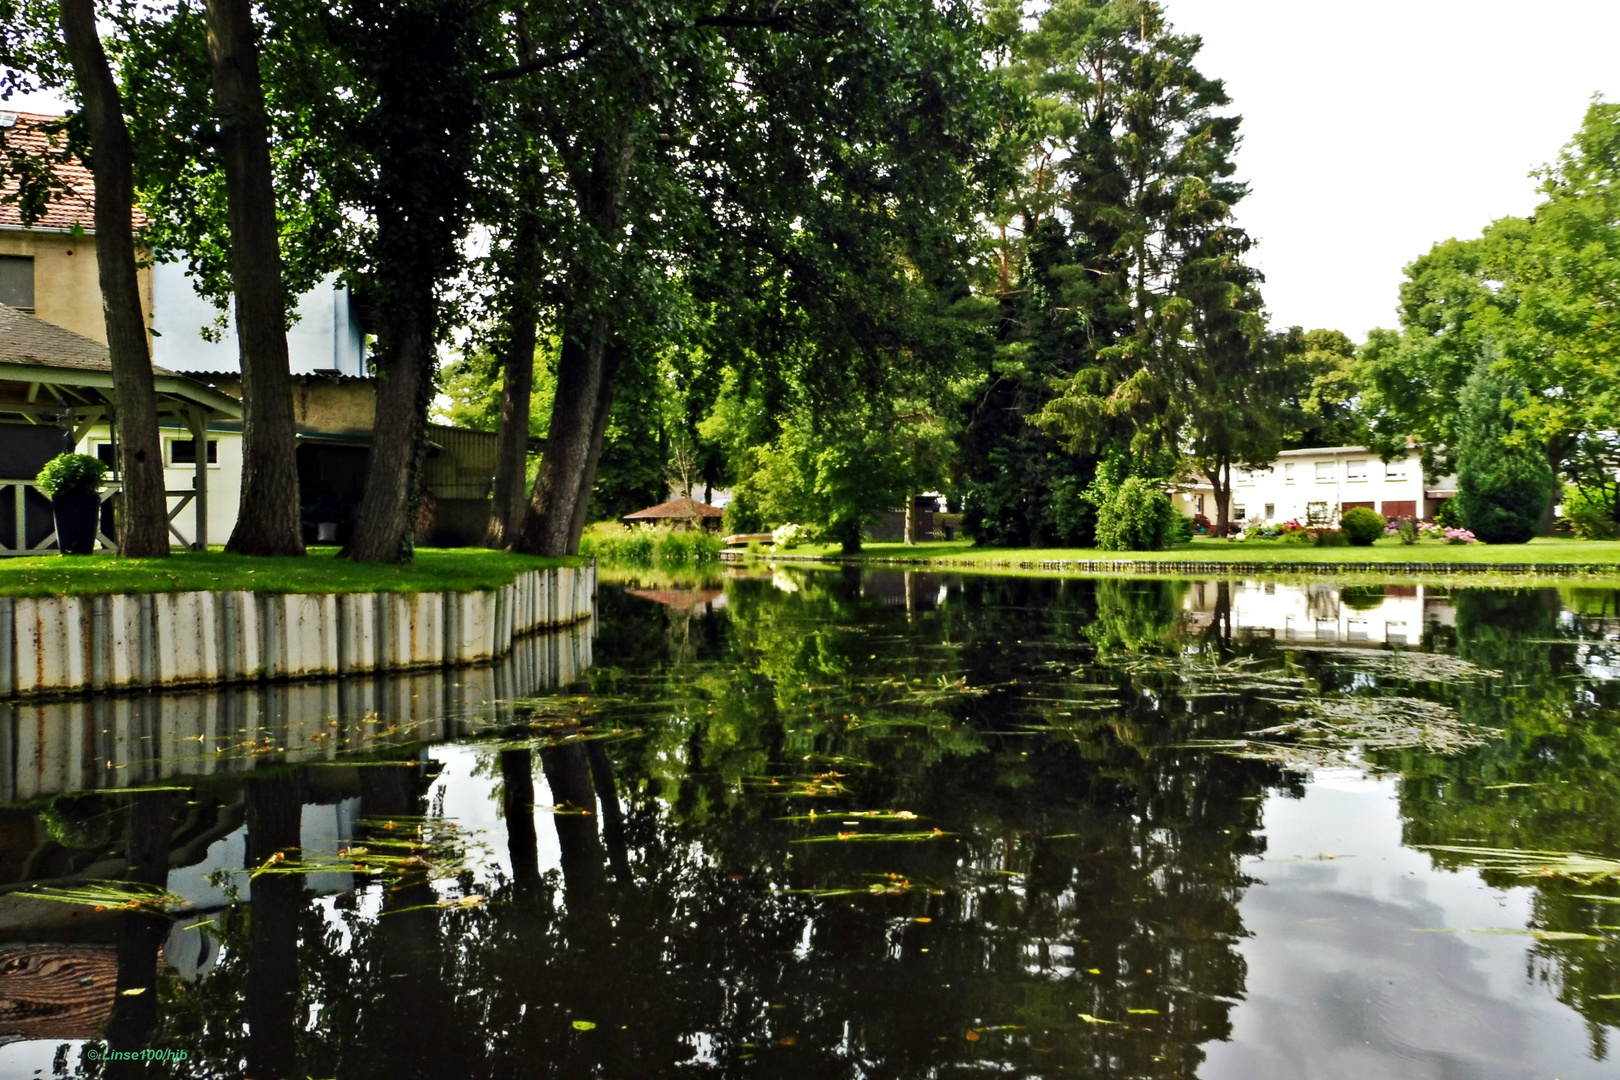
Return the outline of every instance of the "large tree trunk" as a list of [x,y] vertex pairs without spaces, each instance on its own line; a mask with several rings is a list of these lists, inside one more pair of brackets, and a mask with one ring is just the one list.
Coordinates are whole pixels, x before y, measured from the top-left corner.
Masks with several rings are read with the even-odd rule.
[[588,455],[579,482],[579,495],[577,499],[566,554],[577,554],[583,531],[588,524],[588,515],[607,427],[610,419],[617,377],[623,354],[623,343],[612,343],[607,346],[602,383],[599,392]]
[[[364,494],[357,516],[357,526],[346,553],[352,560],[366,562],[408,562],[412,557],[421,460],[425,447],[425,417],[431,386],[427,368],[432,362],[432,316],[406,315],[406,324],[395,329],[390,347],[377,352],[378,382],[375,418]],[[423,311],[433,311],[431,287],[417,297]],[[397,305],[395,310],[408,309],[410,305]]]
[[1550,470],[1553,478],[1538,526],[1537,535],[1544,536],[1553,536],[1557,521],[1556,508],[1560,501],[1563,493],[1563,487],[1560,467],[1565,455],[1562,448],[1548,445],[1546,453]]
[[207,0],[208,39],[216,107],[221,127],[243,396],[243,470],[238,517],[226,550],[245,555],[304,555],[296,455],[296,439],[285,325],[285,296],[268,145],[269,127],[265,108],[250,0]]
[[532,290],[526,283],[519,283],[510,309],[508,335],[502,363],[503,383],[501,410],[497,441],[492,511],[485,542],[488,547],[502,549],[513,547],[518,541],[526,505],[526,472],[536,338],[536,311]]
[[133,196],[132,149],[119,94],[98,35],[93,0],[60,0],[59,13],[66,47],[78,84],[89,135],[95,192],[96,254],[116,403],[117,442],[121,485],[118,530],[119,554],[128,557],[155,557],[169,555],[165,487],[151,362],[140,299],[132,224]]
[[1229,527],[1231,486],[1230,464],[1225,461],[1217,464],[1211,475],[1212,493],[1216,503],[1216,520],[1212,530],[1215,536],[1225,538]]
[[583,477],[592,464],[592,448],[605,381],[608,324],[606,314],[591,314],[565,330],[558,365],[558,376],[545,452],[524,519],[518,548],[530,554],[560,556],[577,550],[576,518],[582,519],[578,501],[588,498],[588,490],[582,491]]

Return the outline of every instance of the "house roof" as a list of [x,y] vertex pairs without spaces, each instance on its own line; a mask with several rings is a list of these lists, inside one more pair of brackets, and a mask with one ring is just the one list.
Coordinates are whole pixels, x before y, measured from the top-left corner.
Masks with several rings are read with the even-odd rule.
[[[105,345],[15,308],[0,304],[0,362],[6,363],[84,371],[110,371],[109,351]],[[169,374],[161,369],[153,368],[158,372]]]
[[[112,385],[110,354],[106,346],[17,309],[0,304],[0,383],[43,384],[76,387],[92,387],[111,391]],[[214,414],[235,417],[242,415],[239,401],[203,384],[154,365],[154,387],[159,394],[204,406]]]
[[706,503],[696,501],[688,497],[679,497],[646,509],[624,515],[623,520],[643,520],[703,518],[718,518],[724,516],[724,510]]
[[[28,226],[24,224],[19,207],[6,199],[17,192],[19,184],[14,177],[0,177],[0,229],[32,229],[66,231],[77,228],[94,233],[94,183],[92,173],[78,157],[66,161],[52,165],[56,177],[70,192],[49,201],[41,217]],[[7,148],[42,157],[65,142],[65,135],[48,135],[42,125],[62,119],[53,115],[19,112],[0,112],[0,142]],[[149,220],[138,209],[132,213],[132,227],[139,229]]]

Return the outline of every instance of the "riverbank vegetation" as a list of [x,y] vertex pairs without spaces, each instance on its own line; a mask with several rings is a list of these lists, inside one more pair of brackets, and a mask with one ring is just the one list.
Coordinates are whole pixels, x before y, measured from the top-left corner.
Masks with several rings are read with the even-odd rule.
[[[1524,544],[1500,545],[1475,544],[1459,545],[1428,539],[1409,546],[1390,536],[1369,546],[1338,546],[1327,549],[1279,540],[1252,540],[1237,542],[1200,538],[1160,550],[1124,552],[1093,547],[1028,547],[984,548],[965,540],[907,545],[899,542],[867,543],[855,560],[925,559],[940,565],[980,566],[1015,565],[1037,562],[1137,562],[1142,564],[1192,562],[1305,564],[1314,563],[1383,565],[1418,564],[1478,565],[1484,570],[1493,565],[1533,564],[1553,567],[1583,565],[1613,567],[1620,574],[1620,544],[1559,537],[1536,538]],[[838,545],[812,543],[784,554],[789,557],[824,559],[843,557]]]

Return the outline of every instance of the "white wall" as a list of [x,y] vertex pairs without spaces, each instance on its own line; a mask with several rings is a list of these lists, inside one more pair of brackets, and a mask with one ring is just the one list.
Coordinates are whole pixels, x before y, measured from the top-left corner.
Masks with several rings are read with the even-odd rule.
[[[217,441],[217,463],[208,467],[207,541],[212,546],[224,545],[229,539],[238,515],[243,468],[242,437],[238,432],[209,431],[210,441]],[[159,435],[165,464],[164,477],[166,490],[170,492],[188,492],[194,489],[195,469],[193,464],[174,465],[171,444],[175,439],[190,440],[193,436],[189,430],[178,427],[160,427]],[[173,523],[188,545],[195,542],[196,514],[194,501],[185,506]],[[99,446],[107,444],[110,439],[108,428],[101,426],[89,430],[76,449],[82,453],[96,456]],[[179,497],[172,497],[167,501],[171,511],[179,501]]]
[[[179,372],[235,372],[239,370],[239,348],[234,326],[234,310],[227,319],[218,342],[205,341],[200,332],[214,325],[218,314],[213,304],[196,293],[182,263],[160,263],[152,266],[154,364]],[[364,337],[352,315],[349,292],[333,274],[297,300],[297,320],[288,332],[290,370],[295,374],[334,370],[344,375],[364,375]]]

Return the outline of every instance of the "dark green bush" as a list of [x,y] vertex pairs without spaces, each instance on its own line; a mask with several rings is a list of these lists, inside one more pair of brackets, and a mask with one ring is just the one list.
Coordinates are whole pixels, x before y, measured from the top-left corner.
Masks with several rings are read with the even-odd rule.
[[1130,551],[1161,550],[1169,546],[1174,517],[1179,516],[1159,483],[1138,477],[1130,477],[1106,495],[1098,507],[1096,534],[1097,547],[1105,550]]
[[50,460],[37,475],[36,482],[40,490],[49,498],[58,494],[95,493],[101,486],[107,470],[105,465],[96,457],[74,453],[64,453]]
[[1370,546],[1377,540],[1383,536],[1386,523],[1384,516],[1373,510],[1363,507],[1356,507],[1344,512],[1341,518],[1340,527],[1350,544],[1356,546]]
[[1535,536],[1555,480],[1542,447],[1528,440],[1511,440],[1515,429],[1509,405],[1518,390],[1499,381],[1483,361],[1465,386],[1459,401],[1460,415],[1457,452],[1458,488],[1455,511],[1463,526],[1487,543],[1524,543]]
[[1351,540],[1342,530],[1328,528],[1312,529],[1310,533],[1315,547],[1340,547],[1349,546]]
[[1194,519],[1178,512],[1174,516],[1171,523],[1170,540],[1171,544],[1191,542],[1194,535]]
[[1346,586],[1340,590],[1340,600],[1342,604],[1354,610],[1363,611],[1375,609],[1384,603],[1387,594],[1386,587],[1382,585],[1361,585],[1357,586]]

